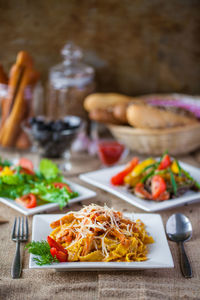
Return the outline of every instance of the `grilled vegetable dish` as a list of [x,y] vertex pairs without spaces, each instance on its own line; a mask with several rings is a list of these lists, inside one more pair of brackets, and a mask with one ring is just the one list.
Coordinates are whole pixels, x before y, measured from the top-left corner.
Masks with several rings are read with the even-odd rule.
[[73,198],[78,196],[78,193],[73,191],[70,187],[64,180],[59,171],[56,165],[47,159],[42,159],[40,162],[39,169],[35,170],[32,162],[25,158],[21,158],[16,165],[7,160],[0,159],[0,197],[8,198],[15,200],[19,204],[29,209],[44,204],[49,203],[58,203],[61,209],[67,204],[69,199]]
[[133,158],[121,172],[115,175],[111,179],[111,184],[116,186],[121,185],[127,186],[128,190],[132,193],[140,198],[148,200],[158,201],[162,201],[178,197],[185,193],[186,191],[191,190],[200,190],[200,183],[195,180],[187,171],[183,169],[177,160],[170,157],[168,153],[164,153],[162,157],[158,161],[152,158],[148,158],[140,163],[137,157]]

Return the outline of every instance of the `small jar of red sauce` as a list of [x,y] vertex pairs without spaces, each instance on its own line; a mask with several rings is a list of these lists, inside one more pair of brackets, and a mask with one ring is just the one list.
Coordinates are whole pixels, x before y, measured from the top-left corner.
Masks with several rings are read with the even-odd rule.
[[116,141],[109,140],[107,141],[100,141],[98,144],[98,154],[101,161],[105,166],[111,166],[117,163],[121,158],[125,151],[125,146],[121,144]]

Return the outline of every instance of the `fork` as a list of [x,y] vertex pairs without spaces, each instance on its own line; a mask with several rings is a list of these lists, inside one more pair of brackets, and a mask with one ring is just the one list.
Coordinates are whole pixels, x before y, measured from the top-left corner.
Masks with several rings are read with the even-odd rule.
[[[18,223],[17,221],[17,217],[15,217],[15,218],[12,231],[12,240],[16,242],[16,251],[14,259],[12,265],[11,270],[11,274],[12,278],[19,278],[21,274],[22,265],[21,261],[20,250],[20,243],[22,242],[26,242],[28,239],[28,221],[27,216],[24,223],[24,217],[20,218],[19,216],[18,219]],[[16,229],[17,226],[17,231]]]

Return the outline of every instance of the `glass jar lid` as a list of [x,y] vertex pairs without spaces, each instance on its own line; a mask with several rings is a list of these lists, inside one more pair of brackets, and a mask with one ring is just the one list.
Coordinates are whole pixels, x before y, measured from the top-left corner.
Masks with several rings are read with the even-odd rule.
[[94,70],[92,67],[85,64],[81,61],[83,56],[83,54],[80,48],[76,46],[73,42],[70,42],[65,45],[61,51],[61,53],[64,59],[62,63],[51,68],[49,78],[50,82],[54,87],[56,89],[60,89],[75,86],[82,88],[86,85],[93,81],[94,75]]

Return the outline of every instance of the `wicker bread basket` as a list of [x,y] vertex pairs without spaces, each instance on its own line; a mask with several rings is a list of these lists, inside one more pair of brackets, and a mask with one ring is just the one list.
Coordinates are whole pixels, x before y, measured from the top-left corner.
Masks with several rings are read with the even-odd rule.
[[135,128],[127,126],[111,125],[111,124],[107,125],[113,136],[119,141],[123,143],[131,150],[138,153],[143,154],[160,155],[166,150],[168,150],[170,154],[175,155],[182,154],[186,154],[190,152],[195,150],[200,147],[200,121],[199,123],[187,126],[170,128],[171,129],[143,129]]

